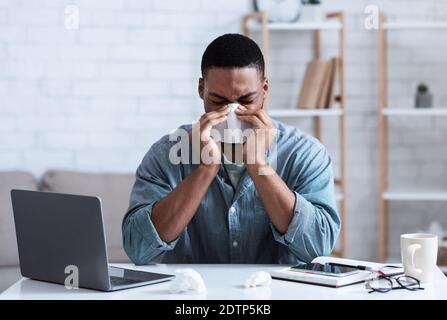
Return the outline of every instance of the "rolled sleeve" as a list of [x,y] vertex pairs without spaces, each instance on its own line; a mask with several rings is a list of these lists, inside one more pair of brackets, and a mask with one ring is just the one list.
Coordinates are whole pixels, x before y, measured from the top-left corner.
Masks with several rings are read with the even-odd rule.
[[285,234],[281,234],[275,227],[272,223],[270,223],[275,240],[287,246],[294,242],[294,240],[297,234],[302,234],[303,230],[307,229],[307,225],[311,220],[311,216],[314,209],[313,205],[310,203],[303,197],[294,191],[295,197],[295,203],[293,216],[291,221]]
[[281,234],[271,222],[271,227],[273,234],[275,240],[289,247],[292,253],[301,261],[306,262],[310,262],[316,257],[330,254],[338,238],[341,224],[336,204],[334,188],[334,183],[331,158],[324,147],[321,146],[315,150],[312,150],[307,156],[307,162],[300,159],[301,163],[305,163],[305,170],[301,170],[299,174],[294,175],[288,185],[294,186],[290,189],[295,195],[295,204],[292,219],[285,234]]
[[178,238],[168,243],[164,241],[160,238],[159,234],[153,223],[151,219],[153,204],[151,204],[146,207],[147,212],[141,211],[135,215],[136,225],[143,237],[149,240],[151,250],[172,250],[175,246],[175,245],[178,240]]
[[167,243],[161,239],[156,228],[151,220],[151,216],[153,204],[147,206],[138,210],[128,217],[123,224],[123,241],[125,250],[131,260],[137,265],[147,264],[149,262],[155,259],[167,251],[174,249],[179,238]]

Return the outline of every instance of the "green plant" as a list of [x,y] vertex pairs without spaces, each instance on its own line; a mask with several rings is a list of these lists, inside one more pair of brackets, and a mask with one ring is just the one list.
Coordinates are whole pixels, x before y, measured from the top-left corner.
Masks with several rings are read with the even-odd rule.
[[424,83],[420,83],[417,87],[417,92],[420,93],[425,93],[429,91],[429,90],[428,86]]

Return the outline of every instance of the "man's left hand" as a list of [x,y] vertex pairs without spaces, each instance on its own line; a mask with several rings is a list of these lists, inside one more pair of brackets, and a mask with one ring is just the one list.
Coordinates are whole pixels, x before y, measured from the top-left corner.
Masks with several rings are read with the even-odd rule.
[[247,140],[244,145],[243,152],[244,161],[247,165],[247,168],[254,166],[259,169],[268,165],[265,158],[265,154],[276,136],[277,130],[273,124],[273,122],[263,109],[255,110],[250,110],[241,105],[235,111],[239,119],[250,124],[253,131],[247,138]]

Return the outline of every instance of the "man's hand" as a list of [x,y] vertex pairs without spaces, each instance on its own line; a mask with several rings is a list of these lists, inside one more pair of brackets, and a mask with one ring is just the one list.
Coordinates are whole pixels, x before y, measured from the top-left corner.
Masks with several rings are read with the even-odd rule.
[[295,205],[295,195],[289,188],[279,175],[270,167],[265,158],[265,154],[276,136],[277,131],[268,115],[262,110],[249,110],[243,107],[237,110],[238,118],[251,124],[254,131],[248,138],[244,146],[244,152],[247,160],[246,165],[247,170],[251,176],[263,204],[274,226],[281,234],[285,234],[292,219]]
[[211,136],[211,129],[216,125],[226,120],[230,109],[226,105],[214,111],[208,112],[202,115],[200,119],[193,127],[191,132],[191,136],[193,140],[193,153],[198,149],[194,149],[194,143],[200,142],[200,161],[201,165],[212,169],[217,173],[219,169],[221,160],[221,146],[214,141]]
[[261,168],[268,165],[265,158],[265,154],[276,136],[276,130],[269,116],[262,109],[256,110],[250,110],[241,105],[236,111],[239,119],[250,124],[254,132],[248,137],[243,150],[244,161],[247,165],[248,171],[252,167]]

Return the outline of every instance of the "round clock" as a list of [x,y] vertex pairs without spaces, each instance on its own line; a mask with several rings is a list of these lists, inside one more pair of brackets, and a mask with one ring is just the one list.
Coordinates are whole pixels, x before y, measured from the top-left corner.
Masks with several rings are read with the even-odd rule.
[[301,0],[254,0],[254,6],[256,11],[263,11],[267,13],[270,22],[292,22],[297,20],[301,12],[302,4]]

